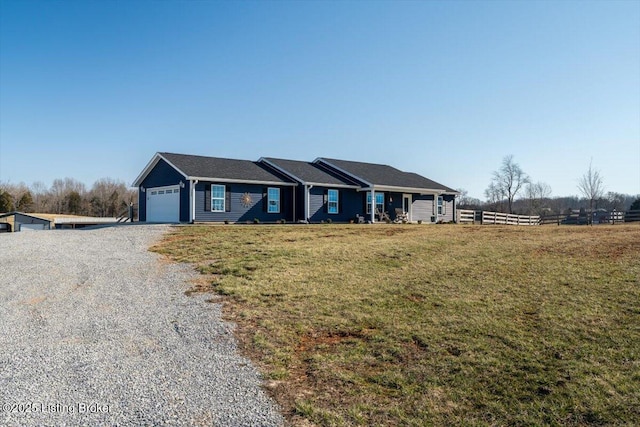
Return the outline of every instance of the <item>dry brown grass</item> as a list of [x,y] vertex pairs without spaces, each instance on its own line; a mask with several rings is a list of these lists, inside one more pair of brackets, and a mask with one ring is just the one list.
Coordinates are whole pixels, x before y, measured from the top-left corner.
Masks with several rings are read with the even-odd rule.
[[280,402],[291,424],[342,425],[585,425],[589,424],[634,425],[640,414],[640,226],[552,227],[365,225],[326,225],[322,226],[213,226],[183,227],[153,249],[181,262],[193,262],[208,279],[198,290],[210,290],[224,296],[226,317],[236,322],[242,349],[262,368],[268,388]]

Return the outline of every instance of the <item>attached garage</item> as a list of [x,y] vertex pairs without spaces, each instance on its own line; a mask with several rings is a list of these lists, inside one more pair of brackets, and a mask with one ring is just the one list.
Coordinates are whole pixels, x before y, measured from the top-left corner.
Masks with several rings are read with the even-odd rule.
[[146,222],[180,222],[180,186],[175,186],[171,186],[150,188],[146,189]]

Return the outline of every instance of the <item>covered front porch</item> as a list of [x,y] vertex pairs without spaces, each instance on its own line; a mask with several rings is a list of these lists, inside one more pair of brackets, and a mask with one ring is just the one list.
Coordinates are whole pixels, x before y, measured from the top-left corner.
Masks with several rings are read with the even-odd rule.
[[[365,220],[373,223],[378,222],[436,223],[441,221],[448,222],[455,218],[455,195],[448,195],[438,190],[425,191],[424,189],[379,187],[377,186],[364,189],[366,196]],[[372,200],[376,201],[372,209]]]

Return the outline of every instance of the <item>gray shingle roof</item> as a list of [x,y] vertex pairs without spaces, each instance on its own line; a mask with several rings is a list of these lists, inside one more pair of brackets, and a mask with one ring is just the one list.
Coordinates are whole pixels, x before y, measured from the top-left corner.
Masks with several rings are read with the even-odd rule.
[[355,182],[346,178],[341,177],[335,173],[316,163],[301,161],[284,159],[270,158],[263,158],[268,162],[278,167],[282,170],[287,172],[291,175],[305,183],[325,185],[341,185],[358,186]]
[[279,174],[272,172],[263,165],[258,162],[243,160],[210,157],[160,152],[160,155],[189,177],[200,178],[242,180],[256,182],[261,182],[290,183],[290,180]]
[[381,186],[412,188],[421,188],[433,190],[440,190],[448,192],[455,192],[455,190],[436,182],[415,173],[405,172],[387,165],[342,160],[325,158],[320,158],[316,160],[334,166],[350,174],[371,184]]

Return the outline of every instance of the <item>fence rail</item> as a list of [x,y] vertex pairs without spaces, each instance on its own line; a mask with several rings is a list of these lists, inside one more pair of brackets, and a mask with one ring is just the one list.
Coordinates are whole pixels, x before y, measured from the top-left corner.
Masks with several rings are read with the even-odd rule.
[[540,221],[540,216],[530,216],[510,214],[497,212],[465,210],[459,209],[457,221],[459,223],[484,224],[519,225],[539,225]]
[[457,222],[460,223],[471,223],[471,224],[475,223],[475,219],[476,211],[472,210],[468,210],[458,209],[457,212],[457,217],[458,215]]
[[597,211],[593,211],[574,212],[570,214],[548,215],[543,216],[540,221],[540,225],[553,224],[589,225],[602,224],[613,224],[635,222],[640,221],[640,210],[635,210],[626,212],[616,211],[611,212]]
[[565,214],[538,216],[531,216],[517,215],[495,212],[457,209],[457,222],[463,224],[491,224],[514,225],[546,225],[550,224],[559,225],[567,225],[571,224],[576,225],[613,224],[636,222],[640,222],[640,210],[636,210],[623,212],[588,211],[576,212],[569,214]]

